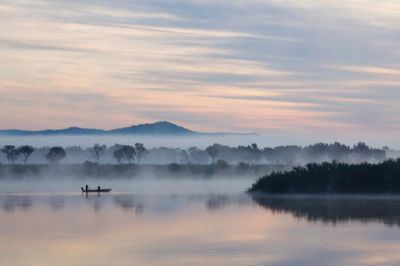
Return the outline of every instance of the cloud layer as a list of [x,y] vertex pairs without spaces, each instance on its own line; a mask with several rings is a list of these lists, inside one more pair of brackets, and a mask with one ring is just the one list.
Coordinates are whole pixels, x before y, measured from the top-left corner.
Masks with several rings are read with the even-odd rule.
[[146,121],[169,120],[200,130],[279,132],[290,132],[306,136],[318,134],[337,138],[364,135],[373,140],[383,137],[395,139],[400,127],[400,54],[397,47],[400,42],[400,6],[397,1],[383,0],[320,1],[268,0],[239,1],[175,0],[118,1],[98,0],[75,1],[55,0],[49,1],[5,0],[0,2],[0,97],[1,109],[0,118],[3,128],[44,128],[74,125],[108,128]]

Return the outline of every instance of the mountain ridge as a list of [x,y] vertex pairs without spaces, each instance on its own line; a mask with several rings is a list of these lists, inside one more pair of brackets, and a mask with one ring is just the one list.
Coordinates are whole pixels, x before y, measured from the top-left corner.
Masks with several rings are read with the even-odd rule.
[[170,122],[168,121],[158,121],[153,123],[145,123],[107,130],[101,129],[72,126],[62,129],[27,130],[11,129],[0,130],[0,135],[7,136],[41,136],[64,135],[182,135],[180,136],[187,135],[254,135],[254,133],[243,133],[221,132],[198,132]]

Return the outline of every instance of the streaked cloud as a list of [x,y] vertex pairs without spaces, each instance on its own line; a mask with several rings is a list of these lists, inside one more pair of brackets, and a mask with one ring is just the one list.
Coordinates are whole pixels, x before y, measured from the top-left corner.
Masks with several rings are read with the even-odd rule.
[[399,77],[400,75],[400,68],[394,69],[396,68],[389,68],[374,66],[364,66],[348,65],[344,65],[342,66],[334,66],[333,68],[337,70],[348,71],[352,72],[368,74],[381,75],[394,75],[395,77]]
[[255,131],[267,133],[271,130],[285,132],[297,130],[313,136],[317,130],[343,136],[364,133],[374,140],[384,135],[396,140],[400,118],[400,70],[398,46],[400,39],[400,4],[392,0],[377,1],[367,0],[335,1],[254,0],[248,1],[140,1],[91,1],[5,0],[0,2],[0,103],[3,111],[0,115],[3,128],[29,128],[60,127],[72,125],[107,128],[148,121],[169,120],[188,125],[198,130]]

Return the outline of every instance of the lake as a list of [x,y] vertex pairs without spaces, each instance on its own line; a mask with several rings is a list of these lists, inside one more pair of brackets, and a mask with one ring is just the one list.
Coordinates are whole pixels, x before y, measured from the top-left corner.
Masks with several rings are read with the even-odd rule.
[[85,184],[71,183],[61,191],[57,191],[55,183],[46,186],[23,183],[0,184],[0,265],[175,265],[306,265],[400,265],[400,197],[318,197],[306,196],[278,197],[266,196],[253,198],[242,192],[249,184],[249,180],[222,180],[182,181],[148,180],[110,183],[104,182],[103,186],[113,186],[113,192],[108,194],[93,194],[87,195],[77,192]]

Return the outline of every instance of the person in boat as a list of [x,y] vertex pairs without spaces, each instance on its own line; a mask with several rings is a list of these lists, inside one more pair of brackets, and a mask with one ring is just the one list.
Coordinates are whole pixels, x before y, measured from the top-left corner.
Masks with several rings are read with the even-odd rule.
[[87,192],[85,193],[92,192],[99,192],[97,193],[104,192],[110,192],[111,190],[112,189],[103,188],[103,189],[99,186],[98,185],[97,190],[95,189],[89,190],[91,189],[87,186],[89,185],[86,185],[85,190],[82,186],[81,188],[82,192]]

